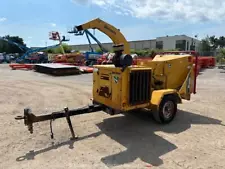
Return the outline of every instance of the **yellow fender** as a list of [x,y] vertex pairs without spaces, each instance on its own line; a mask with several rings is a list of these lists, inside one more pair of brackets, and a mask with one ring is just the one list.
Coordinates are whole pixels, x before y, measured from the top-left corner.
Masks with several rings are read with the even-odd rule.
[[169,95],[174,95],[175,99],[176,97],[177,103],[182,103],[182,100],[178,92],[176,91],[178,90],[172,89],[164,89],[162,90],[155,90],[152,92],[150,104],[150,108],[151,110],[156,111],[158,110],[161,102],[164,97],[164,96]]

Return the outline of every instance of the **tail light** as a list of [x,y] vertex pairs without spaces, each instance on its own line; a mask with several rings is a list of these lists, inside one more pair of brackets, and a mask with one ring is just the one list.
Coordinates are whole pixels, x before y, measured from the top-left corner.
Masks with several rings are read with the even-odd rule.
[[193,60],[192,56],[188,57],[188,62],[192,62]]

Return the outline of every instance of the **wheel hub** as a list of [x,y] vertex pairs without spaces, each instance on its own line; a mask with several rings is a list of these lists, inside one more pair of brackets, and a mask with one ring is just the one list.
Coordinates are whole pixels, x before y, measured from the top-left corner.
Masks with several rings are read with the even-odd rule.
[[166,102],[163,108],[163,114],[166,119],[168,119],[173,115],[174,111],[174,103],[171,101],[167,101],[169,102]]

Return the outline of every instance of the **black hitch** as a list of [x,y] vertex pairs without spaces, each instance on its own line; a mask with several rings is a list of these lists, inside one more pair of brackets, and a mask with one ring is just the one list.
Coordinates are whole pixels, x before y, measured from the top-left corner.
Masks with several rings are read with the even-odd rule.
[[31,109],[27,108],[25,109],[24,110],[24,116],[18,116],[14,119],[19,120],[23,120],[24,118],[24,123],[26,127],[27,125],[28,129],[28,130],[32,135],[33,131],[33,124],[35,121],[37,117],[33,114],[31,113]]
[[51,138],[53,139],[52,125],[52,121],[56,119],[62,118],[66,118],[71,134],[73,139],[77,138],[73,129],[71,121],[70,116],[92,113],[103,110],[103,105],[93,104],[92,105],[84,106],[86,107],[70,110],[66,107],[63,111],[54,112],[50,114],[42,115],[37,116],[33,114],[29,108],[24,109],[24,116],[18,116],[14,118],[17,120],[24,120],[24,124],[28,127],[28,130],[32,135],[33,131],[33,124],[38,122],[50,120]]

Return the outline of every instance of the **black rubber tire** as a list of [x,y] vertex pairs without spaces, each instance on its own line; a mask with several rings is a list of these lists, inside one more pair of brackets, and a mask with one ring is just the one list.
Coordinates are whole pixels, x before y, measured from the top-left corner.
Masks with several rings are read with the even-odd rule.
[[[164,96],[159,106],[159,110],[155,112],[153,112],[153,117],[156,122],[163,124],[167,124],[171,122],[175,117],[177,113],[177,103],[176,99],[177,100],[175,95],[167,95],[165,96]],[[168,118],[165,117],[163,111],[163,109],[166,103],[167,103],[170,102],[173,104],[174,108],[172,112],[172,115]]]

